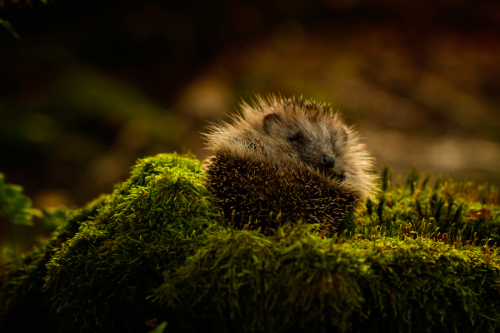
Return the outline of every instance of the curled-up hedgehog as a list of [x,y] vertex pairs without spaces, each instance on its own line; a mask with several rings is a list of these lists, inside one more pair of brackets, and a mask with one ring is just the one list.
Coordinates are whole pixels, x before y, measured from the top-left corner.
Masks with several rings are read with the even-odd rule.
[[345,124],[338,113],[334,113],[330,106],[309,100],[279,98],[272,96],[266,99],[259,97],[253,105],[242,103],[241,113],[233,118],[231,123],[214,124],[206,135],[207,147],[213,154],[204,164],[210,186],[224,212],[225,217],[238,229],[248,224],[265,229],[275,228],[283,221],[294,221],[303,220],[309,223],[320,223],[323,229],[335,231],[344,217],[349,214],[365,199],[373,196],[375,189],[374,161],[354,129]]

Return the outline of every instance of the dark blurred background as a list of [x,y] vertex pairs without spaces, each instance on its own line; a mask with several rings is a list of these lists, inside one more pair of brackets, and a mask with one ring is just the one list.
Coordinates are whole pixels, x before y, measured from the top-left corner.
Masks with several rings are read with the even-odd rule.
[[[130,168],[138,158],[165,152],[192,150],[201,160],[207,156],[200,133],[204,131],[208,121],[226,119],[242,99],[248,101],[256,94],[280,93],[285,96],[298,95],[329,103],[360,131],[377,160],[380,169],[387,164],[395,174],[406,174],[415,166],[429,174],[448,174],[458,180],[468,179],[480,183],[500,184],[500,3],[496,1],[450,0],[385,0],[322,0],[211,1],[109,0],[56,0],[47,5],[34,1],[30,9],[21,2],[16,5],[8,2],[0,12],[0,18],[9,21],[20,36],[20,41],[0,26],[0,172],[6,174],[6,182],[22,185],[37,207],[80,206],[100,193],[111,191],[114,183],[127,178]],[[5,242],[6,222],[0,220],[0,245]]]

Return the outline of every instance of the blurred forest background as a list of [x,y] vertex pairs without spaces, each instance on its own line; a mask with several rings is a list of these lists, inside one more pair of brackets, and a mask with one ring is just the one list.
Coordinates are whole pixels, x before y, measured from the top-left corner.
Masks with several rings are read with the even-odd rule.
[[[55,0],[49,3],[0,0],[0,18],[9,22],[21,38],[17,39],[0,25],[0,172],[5,174],[7,183],[21,184],[38,209],[62,205],[78,207],[100,194],[112,192],[112,184],[127,178],[130,168],[138,158],[165,152],[192,150],[201,160],[207,157],[200,132],[204,132],[208,122],[227,118],[241,100],[249,101],[255,94],[279,93],[284,96],[299,95],[329,103],[359,130],[376,158],[380,170],[386,164],[396,174],[406,174],[415,166],[429,174],[449,174],[455,179],[500,185],[500,2],[464,0],[295,0],[236,1],[84,0]],[[18,249],[25,249],[42,230],[36,226],[32,228],[16,226],[15,234],[23,240]],[[0,218],[0,246],[8,243],[8,224]]]

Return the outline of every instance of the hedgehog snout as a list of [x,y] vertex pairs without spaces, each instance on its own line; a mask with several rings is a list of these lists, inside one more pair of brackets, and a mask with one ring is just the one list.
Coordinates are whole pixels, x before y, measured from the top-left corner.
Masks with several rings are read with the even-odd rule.
[[335,165],[335,159],[331,156],[326,154],[322,154],[320,158],[320,166],[326,169],[330,169],[334,167]]
[[343,169],[341,164],[336,163],[335,159],[333,156],[326,154],[321,154],[319,162],[319,166],[321,167],[324,174],[329,177],[336,180],[341,181],[345,180],[346,176],[345,173],[346,173],[345,169]]

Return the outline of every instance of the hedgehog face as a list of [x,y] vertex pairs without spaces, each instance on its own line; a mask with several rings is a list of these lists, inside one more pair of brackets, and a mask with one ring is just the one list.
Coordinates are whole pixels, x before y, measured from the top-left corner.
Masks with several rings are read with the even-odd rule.
[[[306,114],[306,116],[297,117],[294,121],[284,121],[291,116],[277,113],[271,113],[264,116],[263,127],[265,132],[273,142],[270,146],[274,150],[278,149],[278,151],[270,152],[290,156],[318,171],[327,177],[339,181],[345,180],[345,167],[343,161],[343,153],[345,145],[347,141],[347,134],[346,129],[342,127],[336,128],[328,128],[328,121],[321,121],[321,115],[317,113]],[[265,146],[264,149],[270,149]]]

